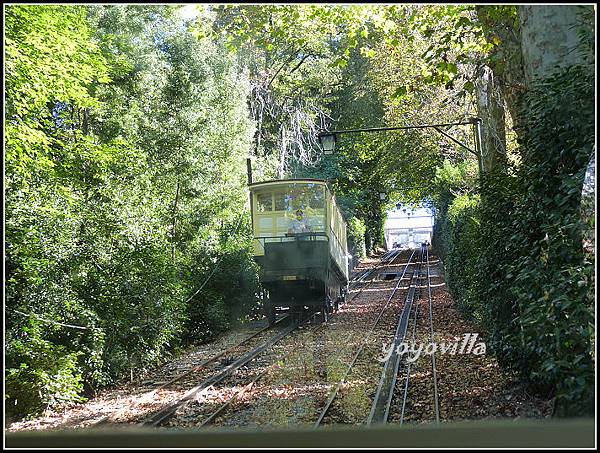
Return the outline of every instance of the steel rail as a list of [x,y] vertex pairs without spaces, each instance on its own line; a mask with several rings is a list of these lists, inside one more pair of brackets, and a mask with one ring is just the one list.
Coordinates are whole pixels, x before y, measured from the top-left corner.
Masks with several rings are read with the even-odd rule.
[[[403,391],[403,395],[401,408],[400,423],[398,424],[402,425],[404,419],[404,415],[408,393],[409,387],[410,370],[411,368],[412,362],[408,362],[406,369],[406,378],[405,385]],[[416,335],[416,329],[418,321],[419,311],[419,304],[415,304],[414,316],[413,320],[412,343],[414,346]],[[420,292],[419,297],[420,299]]]
[[[435,350],[432,356],[432,376],[434,387],[434,391],[433,395],[434,399],[434,409],[436,424],[439,424],[440,420],[439,415],[439,404],[437,384],[437,374],[435,358]],[[426,276],[427,280],[429,314],[429,318],[431,339],[432,345],[434,341],[434,336],[432,316],[432,303],[429,264],[429,254],[427,249],[426,252],[426,260],[427,272]],[[406,381],[405,386],[401,411],[400,424],[403,424],[404,419],[404,415],[409,385],[410,371],[410,362],[407,367]],[[416,327],[416,321],[413,331],[413,342],[414,342]]]
[[367,421],[367,425],[376,424],[385,424],[387,421],[396,383],[401,357],[398,353],[397,349],[406,336],[409,320],[415,296],[421,275],[421,271],[424,255],[422,246],[418,267],[413,273],[412,280],[399,318],[392,346],[392,351],[390,357],[386,360]]
[[204,392],[210,387],[220,382],[230,375],[235,371],[255,358],[264,351],[272,346],[299,327],[299,324],[292,324],[259,346],[253,349],[239,358],[234,362],[226,367],[218,373],[208,378],[198,385],[188,391],[178,400],[157,412],[145,421],[141,423],[144,426],[158,426],[172,417],[179,408],[185,405],[194,398]]
[[398,250],[389,250],[382,256],[378,265],[372,268],[361,271],[363,273],[359,273],[360,277],[356,278],[349,283],[354,284],[364,283],[365,278],[366,278],[385,265],[389,263],[395,259],[399,255],[400,251]]
[[378,324],[398,289],[415,253],[415,251],[413,251],[406,264],[402,273],[402,274],[383,308],[368,332],[347,368],[343,376],[329,396],[326,403],[313,427],[318,428],[331,406],[341,387],[346,380],[364,347],[368,341],[375,328]]
[[[280,337],[281,334],[276,335],[276,340],[272,339],[251,351],[247,354],[236,361],[216,375],[209,378],[202,383],[190,390],[180,399],[156,413],[149,419],[144,422],[143,425],[157,426],[171,418],[177,409],[188,403],[190,400],[199,395],[215,384],[220,382],[229,376],[237,369],[250,361],[266,349],[271,346],[300,325],[295,325],[283,331],[284,335]],[[204,421],[201,426],[210,423],[239,397],[244,393],[261,377],[269,370],[267,369],[254,378],[252,382],[239,391],[216,411]],[[396,254],[388,252],[382,258],[392,261],[400,254],[399,250]],[[320,328],[327,325],[323,323],[317,327]],[[254,336],[268,328],[268,327],[257,333]],[[268,342],[270,345],[266,346]]]
[[[233,395],[215,411],[205,419],[203,421],[199,426],[202,427],[210,424],[239,398],[245,393],[253,387],[255,383],[267,373],[279,367],[281,362],[285,360],[293,351],[289,351],[283,355],[277,358],[275,362],[266,368],[253,378],[251,382],[244,386]],[[326,323],[322,323],[313,327],[314,331],[314,333],[328,325]]]
[[[392,250],[383,255],[380,264],[375,267],[367,272],[368,274],[372,274],[379,270],[387,265],[389,266],[400,254],[401,250],[395,251],[397,250]],[[373,279],[368,281],[363,281],[359,282],[366,284],[348,301],[350,302],[356,299],[362,292],[365,289],[375,281]]]
[[[439,408],[439,404],[437,382],[437,375],[435,355],[435,348],[431,356],[432,356],[432,376],[434,387],[434,408],[436,420],[436,424],[440,424]],[[432,304],[431,287],[431,279],[429,269],[429,255],[428,250],[426,250],[427,270],[427,285],[428,293],[429,315],[430,330],[431,336],[431,341],[434,345],[434,339],[433,318],[432,314],[433,308]]]
[[357,275],[354,279],[350,281],[350,284],[356,284],[362,282],[363,279],[370,273],[372,269],[364,269],[366,270],[359,271]]
[[376,266],[372,268],[361,271],[363,273],[359,273],[360,277],[354,279],[351,283],[361,283],[365,278],[384,265],[388,264],[396,258],[400,254],[401,250],[392,249],[383,254],[380,259],[380,263]]
[[[409,389],[410,373],[412,362],[408,362],[406,369],[406,376],[405,385],[403,391],[403,395],[401,409],[400,420],[399,424],[402,425],[404,420],[404,416],[407,398]],[[416,331],[418,320],[419,304],[416,304],[414,314],[412,337],[412,344],[415,345]],[[419,300],[422,292],[421,285],[419,285]]]
[[[202,423],[198,426],[202,427],[212,423],[212,422],[244,394],[263,376],[268,372],[279,366],[279,362],[283,361],[290,355],[292,351],[290,351],[277,359],[275,363],[271,365],[254,377],[251,382],[244,386],[233,395],[214,412],[202,421]],[[380,265],[365,272],[361,275],[361,279],[365,277],[367,274],[371,273],[387,264],[389,264],[394,261],[401,251],[392,250],[387,252],[381,258],[383,265]],[[323,328],[328,324],[323,323],[314,327],[314,333]],[[369,284],[373,282],[372,281],[367,283]],[[354,297],[350,302],[356,298]]]
[[[163,389],[179,381],[192,373],[200,371],[201,369],[217,360],[233,350],[245,344],[262,333],[270,329],[284,320],[289,319],[289,315],[285,315],[270,326],[266,326],[253,333],[241,341],[217,354],[206,359],[197,365],[177,376],[138,397],[134,403],[138,403],[143,402],[154,395],[158,391]],[[117,418],[131,406],[127,406],[109,415],[103,417],[90,425],[92,426],[96,426],[108,423]]]
[[223,404],[214,412],[206,418],[203,421],[198,427],[203,427],[211,423],[229,407],[240,397],[253,387],[254,384],[263,376],[268,372],[273,370],[279,366],[279,363],[280,359],[274,363],[261,372],[253,378],[251,382],[246,385],[232,396],[230,399]]
[[[237,369],[250,361],[266,349],[265,343],[251,351],[223,370],[187,392],[182,398],[154,414],[141,425],[158,426],[173,416],[176,410],[186,404],[193,398],[227,377]],[[229,352],[241,346],[273,326],[266,326],[235,345],[207,359],[198,365],[166,382],[138,398],[138,401],[142,401],[150,397],[156,392],[182,379],[192,373],[200,370]],[[399,255],[400,251],[391,250],[382,256],[382,264],[364,273],[360,279],[391,262]],[[125,407],[113,414],[106,416],[95,422],[93,426],[109,423],[111,419],[115,419],[129,407]],[[228,406],[249,388],[247,385],[231,399],[222,406]],[[250,387],[268,370],[265,370],[250,383]],[[211,422],[219,413],[214,413],[211,420],[205,420],[202,425]],[[277,325],[290,316],[284,316],[273,325]],[[227,407],[221,407],[217,412],[221,412]],[[367,286],[373,281],[369,281],[361,290]],[[283,337],[282,337],[269,345],[273,345]],[[320,324],[318,328],[322,327],[326,324]],[[292,328],[289,333],[298,326]],[[354,300],[355,296],[350,302]]]

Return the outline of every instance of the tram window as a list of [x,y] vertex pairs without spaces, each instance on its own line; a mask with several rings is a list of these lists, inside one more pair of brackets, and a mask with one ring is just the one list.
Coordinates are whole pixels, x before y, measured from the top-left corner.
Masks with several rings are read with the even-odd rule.
[[284,210],[290,212],[296,211],[298,209],[304,209],[308,208],[308,194],[311,192],[303,185],[290,184],[288,188],[287,192],[280,195],[276,194],[276,210]]
[[256,197],[257,205],[257,211],[259,212],[272,211],[272,194],[270,193],[257,193]]
[[323,209],[325,206],[325,192],[322,187],[316,187],[311,190],[310,207],[317,209]]
[[274,196],[275,200],[275,211],[283,211],[287,210],[288,202],[288,195],[284,192],[275,192]]
[[305,186],[301,185],[297,187],[294,187],[293,192],[293,209],[301,209],[306,210],[309,206],[309,198],[311,190]]
[[284,211],[291,212],[295,209],[296,205],[297,194],[290,189],[286,192],[281,192],[275,193],[275,211]]
[[312,209],[325,209],[325,191],[323,187],[319,185],[290,184],[286,190],[280,190],[269,193],[257,193],[256,197],[257,203],[257,212],[274,211],[281,211],[294,212],[299,209],[305,210]]

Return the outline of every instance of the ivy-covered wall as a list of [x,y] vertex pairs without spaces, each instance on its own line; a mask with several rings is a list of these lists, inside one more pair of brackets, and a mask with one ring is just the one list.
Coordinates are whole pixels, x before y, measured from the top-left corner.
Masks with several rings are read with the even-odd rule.
[[448,283],[461,309],[487,329],[489,345],[504,366],[514,369],[540,394],[554,398],[556,416],[581,416],[594,414],[594,255],[583,247],[583,233],[588,227],[581,215],[581,194],[586,167],[594,151],[594,78],[593,65],[572,65],[534,84],[523,100],[520,126],[518,130],[520,165],[506,163],[494,171],[482,175],[479,182],[480,202],[464,195],[438,198],[438,213],[443,214],[437,223],[436,244],[446,263]]

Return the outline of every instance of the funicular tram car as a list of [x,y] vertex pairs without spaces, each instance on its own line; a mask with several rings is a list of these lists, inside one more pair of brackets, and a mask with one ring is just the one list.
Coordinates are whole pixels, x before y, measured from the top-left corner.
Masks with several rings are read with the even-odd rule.
[[288,179],[250,184],[254,257],[260,268],[260,281],[267,294],[264,300],[266,314],[270,324],[275,322],[277,312],[285,311],[297,316],[305,310],[320,311],[324,320],[345,301],[348,285],[348,269],[346,225],[335,198],[325,181],[313,179]]

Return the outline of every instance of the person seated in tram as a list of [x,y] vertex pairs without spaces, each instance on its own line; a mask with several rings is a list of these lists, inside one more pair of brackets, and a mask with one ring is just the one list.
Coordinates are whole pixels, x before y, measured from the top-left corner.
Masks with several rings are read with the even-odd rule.
[[306,223],[306,219],[304,218],[304,214],[302,209],[298,209],[295,213],[295,217],[292,221],[287,233],[302,233],[311,232],[312,228]]

